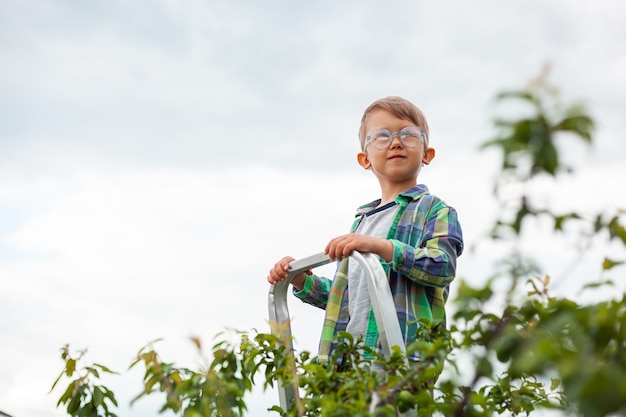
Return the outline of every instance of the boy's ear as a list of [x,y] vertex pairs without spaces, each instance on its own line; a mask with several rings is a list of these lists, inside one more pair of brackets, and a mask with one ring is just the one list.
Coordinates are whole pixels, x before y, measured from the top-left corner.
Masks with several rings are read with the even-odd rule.
[[435,149],[430,147],[426,147],[423,155],[422,162],[422,163],[427,165],[434,159],[435,155]]
[[363,152],[359,152],[357,155],[357,160],[360,166],[367,170],[371,167],[371,164],[368,158],[367,153]]

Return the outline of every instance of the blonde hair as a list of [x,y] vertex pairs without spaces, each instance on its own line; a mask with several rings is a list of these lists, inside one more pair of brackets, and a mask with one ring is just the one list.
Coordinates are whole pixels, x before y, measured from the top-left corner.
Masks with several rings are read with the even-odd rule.
[[373,110],[380,109],[387,111],[398,118],[411,121],[426,134],[426,141],[425,145],[428,146],[429,138],[429,129],[427,121],[421,110],[410,101],[398,96],[388,96],[375,101],[366,108],[363,114],[359,131],[359,138],[361,149],[363,149],[366,136],[365,127],[366,120],[368,116]]

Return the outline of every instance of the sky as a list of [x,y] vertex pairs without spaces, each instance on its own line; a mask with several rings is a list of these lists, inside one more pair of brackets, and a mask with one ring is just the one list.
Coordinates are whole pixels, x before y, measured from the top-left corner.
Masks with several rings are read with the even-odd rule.
[[[374,99],[397,94],[414,102],[428,117],[436,158],[420,175],[420,181],[458,210],[468,250],[459,260],[458,278],[481,284],[492,272],[497,247],[483,240],[498,207],[490,194],[499,159],[497,152],[480,152],[480,144],[494,137],[495,95],[502,90],[521,89],[549,63],[549,81],[560,89],[563,101],[584,101],[597,124],[593,147],[563,140],[562,154],[576,172],[557,181],[538,184],[535,195],[550,208],[592,213],[626,208],[626,142],[626,5],[617,0],[533,0],[449,2],[363,0],[294,2],[284,0],[92,1],[0,1],[0,400],[0,410],[17,417],[62,416],[55,406],[61,391],[47,393],[63,365],[59,349],[68,342],[73,350],[88,348],[87,360],[104,364],[123,374],[105,381],[117,392],[120,416],[156,416],[157,402],[146,398],[129,407],[130,399],[141,391],[141,372],[126,371],[138,350],[153,339],[164,360],[194,367],[200,361],[188,337],[199,336],[209,347],[224,329],[269,332],[266,272],[281,256],[305,257],[322,251],[328,240],[348,230],[356,207],[380,196],[376,178],[356,165],[357,133],[362,112]],[[553,276],[555,294],[588,301],[579,288],[597,275],[603,254],[624,255],[615,245],[589,248],[581,257],[572,244],[554,242],[540,232],[525,237],[524,247],[538,256]],[[315,352],[323,312],[290,300],[296,348]],[[276,392],[254,392],[249,401],[249,416],[265,416],[267,407],[279,403]]]

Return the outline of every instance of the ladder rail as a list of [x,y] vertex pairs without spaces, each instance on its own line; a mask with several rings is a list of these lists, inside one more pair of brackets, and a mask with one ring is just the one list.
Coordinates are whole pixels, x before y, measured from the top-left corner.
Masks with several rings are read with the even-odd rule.
[[[356,251],[349,256],[360,264],[367,280],[368,289],[384,354],[387,359],[391,356],[393,346],[398,346],[404,354],[405,346],[387,278],[378,256],[370,253],[362,254]],[[293,347],[287,297],[289,284],[295,276],[310,269],[331,263],[330,257],[323,253],[319,253],[308,257],[293,261],[289,264],[290,271],[287,279],[276,284],[270,286],[268,298],[269,315],[272,334],[279,336],[287,346],[289,352],[293,353]],[[290,405],[298,395],[297,380],[289,384],[278,384],[280,406],[286,411]]]

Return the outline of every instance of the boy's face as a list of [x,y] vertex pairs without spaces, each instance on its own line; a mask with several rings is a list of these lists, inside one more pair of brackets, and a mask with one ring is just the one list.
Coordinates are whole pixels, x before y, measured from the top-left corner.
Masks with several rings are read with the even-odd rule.
[[[406,185],[407,189],[414,186],[423,162],[428,165],[434,157],[435,153],[434,149],[426,146],[426,139],[422,137],[414,147],[405,146],[400,140],[398,134],[393,134],[391,143],[387,149],[378,149],[370,142],[365,142],[365,150],[357,155],[359,164],[364,168],[372,170],[383,186],[387,184],[391,186],[402,186]],[[392,132],[399,132],[406,127],[415,126],[412,121],[398,118],[384,109],[375,109],[368,114],[365,123],[365,132],[366,136],[379,129],[386,129]]]

